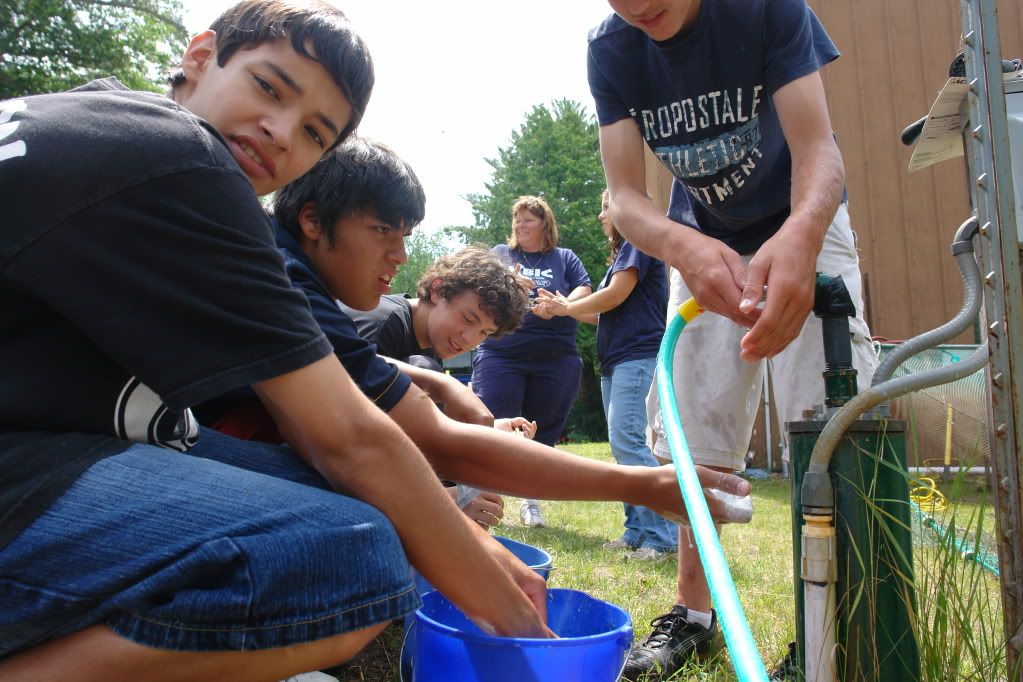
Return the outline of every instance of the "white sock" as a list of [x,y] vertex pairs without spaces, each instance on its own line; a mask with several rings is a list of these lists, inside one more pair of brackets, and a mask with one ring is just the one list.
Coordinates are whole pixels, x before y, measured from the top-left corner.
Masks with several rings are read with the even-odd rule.
[[712,622],[712,612],[703,612],[688,608],[686,620],[691,623],[698,624],[709,630]]

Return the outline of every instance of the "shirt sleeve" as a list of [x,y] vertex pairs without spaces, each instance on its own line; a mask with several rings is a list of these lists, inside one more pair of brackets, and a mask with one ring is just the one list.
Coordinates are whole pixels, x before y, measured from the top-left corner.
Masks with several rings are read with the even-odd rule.
[[820,70],[824,66],[838,58],[839,52],[821,24],[804,0],[767,0],[764,10],[764,41],[765,87],[768,93],[772,94],[785,85],[797,79]]
[[291,288],[280,255],[274,247],[270,224],[245,177],[235,170],[212,166],[183,173],[166,174],[131,185],[85,208],[42,235],[18,254],[5,270],[5,276],[22,285],[88,337],[100,349],[159,395],[168,406],[179,411],[232,389],[293,371],[323,357],[330,349],[300,294]]
[[628,242],[623,242],[621,247],[611,268],[611,275],[618,272],[634,268],[637,272],[637,278],[641,280],[649,269],[651,257],[641,252]]
[[410,379],[378,355],[375,346],[360,335],[353,320],[341,310],[336,302],[321,292],[314,279],[308,276],[301,264],[289,260],[289,270],[293,284],[305,294],[314,317],[333,347],[335,354],[360,390],[382,410],[387,411],[394,407],[407,392],[411,383]]
[[376,329],[375,337],[368,339],[376,344],[378,353],[390,358],[401,359],[411,354],[409,350],[410,344],[407,335],[408,330],[403,320],[403,311],[396,307],[387,316]]
[[[581,286],[591,286],[591,280],[581,261],[575,253],[568,249],[564,249],[566,260],[566,279],[568,282],[570,291]],[[563,292],[567,295],[570,292]]]
[[594,52],[595,47],[591,44],[587,53],[587,75],[589,88],[593,98],[599,126],[609,125],[631,116],[628,109],[603,73]]

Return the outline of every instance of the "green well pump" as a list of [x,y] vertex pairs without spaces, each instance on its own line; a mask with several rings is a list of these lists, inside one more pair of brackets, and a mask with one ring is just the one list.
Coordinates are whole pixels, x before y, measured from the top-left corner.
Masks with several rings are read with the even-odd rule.
[[798,680],[821,681],[827,680],[914,681],[919,679],[919,654],[911,623],[915,615],[910,507],[906,466],[905,423],[875,416],[856,418],[839,442],[825,472],[811,472],[811,455],[833,412],[857,396],[857,376],[852,364],[848,317],[856,312],[843,280],[818,274],[814,312],[822,320],[825,354],[826,405],[807,411],[803,420],[787,423],[792,491],[793,558],[797,632]]

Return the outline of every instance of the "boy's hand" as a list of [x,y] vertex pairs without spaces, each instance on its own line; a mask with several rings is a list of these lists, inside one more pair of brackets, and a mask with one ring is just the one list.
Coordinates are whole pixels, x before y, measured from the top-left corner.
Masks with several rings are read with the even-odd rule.
[[482,492],[462,508],[463,513],[486,530],[500,523],[504,513],[504,500],[502,496],[496,493]]
[[496,419],[494,423],[494,428],[504,431],[511,432],[518,430],[528,439],[534,439],[537,429],[537,423],[534,421],[529,421],[522,417],[516,417],[514,418],[506,418]]
[[716,239],[701,234],[689,229],[685,249],[672,255],[671,263],[681,274],[687,286],[701,308],[727,317],[736,323],[747,328],[753,327],[760,315],[753,305],[749,311],[741,311],[739,306],[744,286],[747,282],[746,267],[738,253]]
[[[658,502],[642,501],[638,503],[653,509],[664,517],[680,522],[687,523],[688,519],[673,465],[647,468],[656,482],[650,487]],[[699,465],[694,466],[702,487],[719,490],[740,497],[748,495],[751,490],[750,482],[738,476]],[[725,515],[725,509],[721,501],[713,498],[706,498],[711,515],[716,519]]]
[[[529,624],[527,617],[522,623],[504,631],[497,623],[493,624],[498,633],[507,636],[550,638],[557,637],[547,626],[547,584],[545,580],[516,557],[506,548],[487,534],[489,540],[488,549],[504,568],[514,582],[522,591],[534,607],[538,621]],[[513,632],[520,634],[509,634]]]
[[763,297],[765,284],[769,293],[759,319],[741,341],[741,358],[749,362],[773,357],[798,336],[813,306],[816,262],[819,249],[808,243],[801,234],[782,230],[764,244],[750,262],[746,283],[739,308],[744,314],[752,314]]

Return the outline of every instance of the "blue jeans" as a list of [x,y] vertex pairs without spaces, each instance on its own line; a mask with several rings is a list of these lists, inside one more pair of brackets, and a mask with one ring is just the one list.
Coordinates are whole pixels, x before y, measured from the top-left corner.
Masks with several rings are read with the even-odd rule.
[[372,506],[324,488],[327,483],[285,447],[241,441],[204,429],[197,445],[188,455],[140,443],[92,465],[47,511],[0,552],[0,657],[102,622],[135,642],[151,647],[191,651],[246,650],[286,646],[316,640],[399,618],[419,605],[400,541],[388,519]]
[[[632,466],[658,466],[658,462],[647,446],[645,432],[647,426],[646,399],[655,371],[656,358],[646,358],[620,363],[613,368],[610,375],[601,376],[601,390],[605,414],[607,418],[611,451],[618,464]],[[646,507],[624,504],[625,518],[625,530],[621,539],[631,546],[652,548],[662,551],[673,551],[677,550],[678,534],[677,525],[665,519]]]

